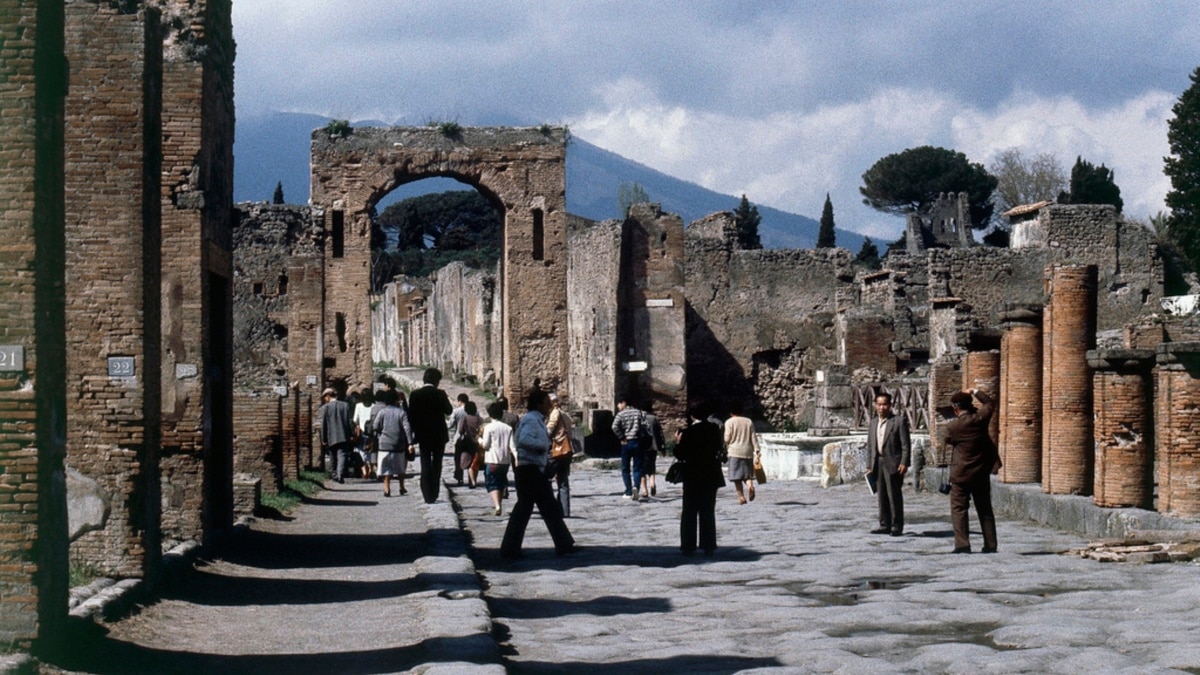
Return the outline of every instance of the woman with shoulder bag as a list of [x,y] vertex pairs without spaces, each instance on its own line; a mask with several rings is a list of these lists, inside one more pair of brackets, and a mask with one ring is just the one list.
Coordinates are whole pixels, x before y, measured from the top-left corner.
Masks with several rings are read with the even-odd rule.
[[547,429],[552,441],[550,459],[547,468],[547,475],[554,480],[556,496],[562,509],[564,517],[570,517],[570,498],[569,475],[574,452],[571,440],[573,421],[568,413],[561,409],[561,399],[552,392],[549,396],[552,406],[547,422]]

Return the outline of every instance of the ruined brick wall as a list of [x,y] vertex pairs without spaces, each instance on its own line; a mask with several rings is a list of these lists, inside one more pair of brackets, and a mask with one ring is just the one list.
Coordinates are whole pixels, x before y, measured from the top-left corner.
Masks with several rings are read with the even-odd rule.
[[617,373],[618,307],[617,290],[619,285],[622,235],[622,221],[612,220],[595,223],[578,219],[573,222],[569,234],[567,292],[569,339],[569,387],[576,405],[586,410],[613,410],[615,405]]
[[1092,434],[1092,372],[1087,360],[1087,352],[1095,348],[1096,320],[1097,271],[1094,265],[1077,266],[1050,266],[1046,268],[1046,284],[1049,301],[1045,308],[1043,323],[1043,452],[1042,483],[1043,491],[1053,494],[1091,495],[1094,476],[1094,448]]
[[0,647],[27,649],[35,639],[48,644],[65,632],[67,597],[67,521],[63,467],[66,408],[65,322],[62,284],[64,276],[63,185],[63,103],[66,90],[64,50],[63,3],[18,0],[0,12],[0,96],[0,161],[6,169],[0,173],[0,229],[6,242],[0,253],[0,346]]
[[852,254],[842,249],[790,250],[737,250],[732,239],[703,236],[703,232],[729,232],[729,228],[712,223],[733,217],[729,214],[717,214],[689,226],[686,239],[687,373],[689,395],[692,399],[737,400],[762,406],[749,412],[755,416],[768,418],[775,424],[812,424],[814,412],[813,390],[815,371],[836,360],[837,346],[834,331],[834,310],[838,293],[857,293]]
[[323,130],[314,131],[312,143],[312,204],[325,211],[324,225],[335,244],[326,257],[326,299],[323,378],[369,379],[371,374],[370,315],[367,296],[370,270],[370,218],[377,201],[400,184],[428,176],[451,176],[476,188],[504,214],[504,279],[500,281],[501,326],[497,332],[502,336],[502,381],[505,392],[513,400],[538,376],[550,388],[564,389],[567,366],[565,161],[566,129],[463,128],[449,135],[435,127],[401,127],[397,128],[357,128],[345,137],[332,138]]
[[617,350],[620,362],[630,363],[630,368],[617,371],[617,394],[630,394],[641,406],[652,406],[654,412],[663,419],[682,419],[686,416],[687,400],[685,333],[685,266],[683,224],[679,216],[664,213],[657,204],[642,203],[632,206],[623,225],[620,283],[618,287],[618,311]]
[[1151,372],[1153,353],[1149,350],[1123,350],[1096,350],[1088,354],[1089,365],[1093,368],[1095,461],[1094,500],[1098,506],[1153,508],[1153,420],[1151,410],[1153,391]]
[[1005,303],[1040,303],[1042,299],[1043,274],[1047,258],[1046,252],[1034,249],[1017,250],[980,246],[962,249],[933,249],[927,255],[929,292],[936,297],[955,297],[971,307],[975,320],[984,325],[994,325],[999,322],[998,315]]
[[98,483],[111,502],[111,514],[103,526],[78,538],[71,546],[71,557],[88,562],[112,577],[135,577],[153,573],[160,557],[159,520],[161,507],[158,465],[161,430],[161,182],[161,72],[162,39],[158,12],[134,6],[127,12],[108,3],[67,0],[65,33],[70,71],[66,104],[65,173],[67,251],[66,312],[73,318],[67,330],[68,436],[67,464]]
[[1200,435],[1200,342],[1184,343],[1164,343],[1157,348],[1154,381],[1155,479],[1157,483],[1158,495],[1156,507],[1159,512],[1189,517],[1200,516]]
[[276,493],[283,487],[284,469],[283,455],[284,411],[292,397],[281,397],[271,391],[266,393],[239,391],[234,395],[234,473],[261,479],[263,488]]
[[853,370],[867,368],[886,376],[897,373],[897,358],[893,351],[894,341],[894,324],[891,316],[865,308],[852,308],[840,313],[836,320],[839,355],[839,361]]
[[[976,389],[985,392],[993,398],[998,407],[1001,400],[1000,373],[1001,365],[1000,352],[996,350],[969,351],[962,356],[962,390]],[[1000,425],[1000,416],[994,413],[989,424],[989,433],[994,443],[999,443]]]
[[230,0],[156,0],[163,22],[162,147],[163,448],[161,462],[163,485],[163,531],[174,540],[201,539],[207,525],[210,530],[227,527],[233,522],[229,492],[231,393],[231,244],[234,112],[233,107],[233,45]]
[[[237,223],[233,233],[235,245],[234,268],[234,379],[238,390],[276,386],[283,381],[304,381],[304,375],[316,374],[318,369],[316,343],[317,325],[298,320],[298,315],[314,307],[319,315],[321,304],[320,286],[321,230],[307,207],[258,203],[237,204]],[[293,370],[292,351],[304,358],[309,367]],[[305,281],[310,273],[316,273],[317,279]]]

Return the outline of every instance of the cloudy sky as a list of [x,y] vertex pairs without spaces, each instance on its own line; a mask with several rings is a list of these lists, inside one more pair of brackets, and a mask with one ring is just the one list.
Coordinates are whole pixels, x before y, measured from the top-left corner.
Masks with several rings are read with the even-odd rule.
[[1077,156],[1113,169],[1129,216],[1144,218],[1161,210],[1170,184],[1161,172],[1171,108],[1200,62],[1200,2],[1181,0],[962,1],[538,0],[409,1],[405,0],[235,0],[236,104],[239,118],[271,111],[315,113],[335,118],[421,125],[433,119],[475,124],[566,124],[580,138],[671,175],[780,209],[819,218],[826,192],[831,194],[838,226],[889,241],[899,236],[903,221],[861,205],[861,175],[880,157],[924,144],[951,148],[986,166],[1005,148],[1056,155],[1067,172]]

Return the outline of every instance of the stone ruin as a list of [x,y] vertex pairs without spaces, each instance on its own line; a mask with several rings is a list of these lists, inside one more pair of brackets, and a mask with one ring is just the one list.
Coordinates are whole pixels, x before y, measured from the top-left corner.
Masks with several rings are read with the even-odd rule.
[[[1040,483],[1048,493],[1090,495],[1103,507],[1132,506],[1186,516],[1200,514],[1195,410],[1200,399],[1200,334],[1195,316],[1163,313],[1163,260],[1152,235],[1104,206],[1041,205],[1015,224],[1010,248],[972,246],[960,197],[946,196],[945,213],[909,221],[909,249],[889,254],[884,270],[865,273],[846,250],[741,250],[727,212],[688,225],[652,205],[638,205],[625,220],[591,223],[565,213],[564,129],[465,129],[452,137],[436,129],[356,129],[346,138],[314,132],[312,207],[232,206],[233,50],[229,0],[122,2],[18,0],[0,19],[0,52],[8,77],[0,103],[6,164],[0,213],[9,244],[0,253],[9,318],[0,350],[0,508],[0,644],[49,648],[66,632],[69,564],[83,564],[146,591],[156,582],[164,552],[178,543],[218,541],[258,493],[314,464],[314,392],[336,380],[365,385],[377,360],[432,365],[473,377],[515,397],[536,378],[570,396],[602,444],[605,416],[620,393],[651,402],[669,425],[690,401],[742,402],[769,424],[849,432],[863,425],[874,391],[893,391],[915,427],[936,434],[938,404],[964,385],[991,388],[1002,402],[996,432],[1005,461],[1003,482]],[[507,257],[492,270],[442,269],[431,279],[398,280],[380,295],[369,297],[369,216],[381,196],[406,181],[451,174],[478,188],[504,215]]]

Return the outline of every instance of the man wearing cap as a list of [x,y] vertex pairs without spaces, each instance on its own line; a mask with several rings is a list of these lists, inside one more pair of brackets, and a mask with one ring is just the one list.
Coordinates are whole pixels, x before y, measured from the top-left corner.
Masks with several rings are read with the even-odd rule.
[[950,485],[951,514],[955,540],[953,553],[970,553],[968,514],[970,500],[974,500],[983,536],[983,553],[997,552],[996,528],[990,493],[990,475],[998,472],[1001,464],[997,447],[989,435],[989,421],[994,411],[993,399],[985,392],[972,389],[955,393],[950,400],[955,417],[941,426],[940,434],[943,446],[951,452]]
[[354,445],[352,416],[349,405],[339,398],[334,388],[326,388],[322,393],[323,404],[318,412],[321,434],[321,440],[328,463],[326,467],[331,472],[331,477],[339,483],[343,483],[348,455]]

